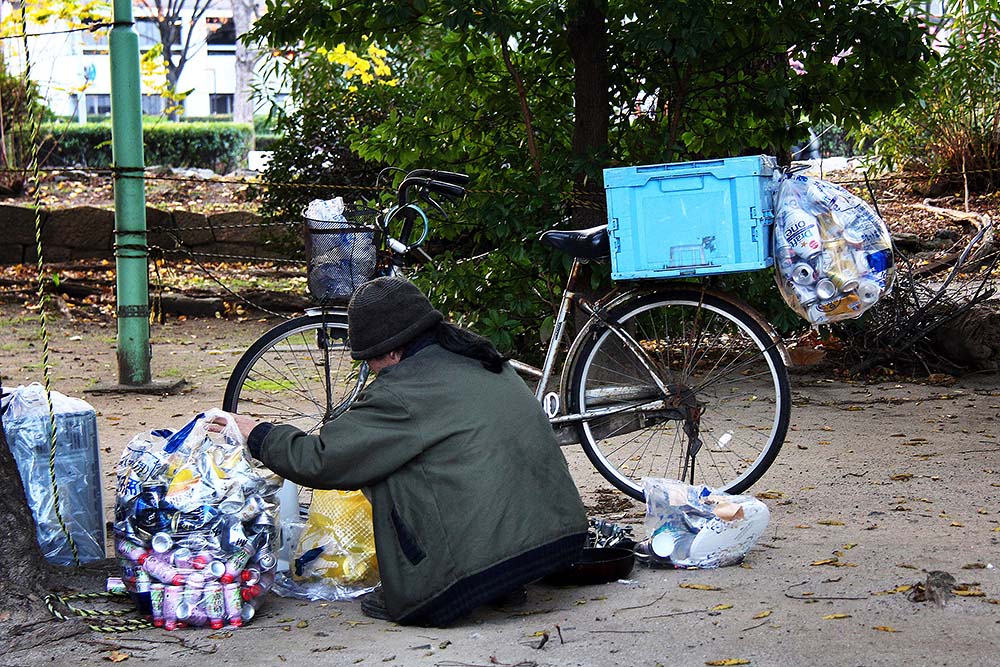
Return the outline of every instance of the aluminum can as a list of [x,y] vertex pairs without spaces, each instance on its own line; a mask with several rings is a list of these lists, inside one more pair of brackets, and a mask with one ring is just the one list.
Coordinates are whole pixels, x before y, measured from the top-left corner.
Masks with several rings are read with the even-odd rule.
[[115,546],[116,553],[122,558],[132,562],[137,563],[142,556],[148,553],[147,549],[140,544],[126,538],[117,538]]
[[193,560],[194,556],[191,550],[185,547],[180,547],[173,550],[169,556],[171,564],[180,569],[189,570],[193,568]]
[[241,613],[241,618],[243,623],[247,623],[255,617],[257,609],[261,603],[263,598],[258,597],[244,602]]
[[856,315],[861,307],[860,297],[854,293],[844,295],[838,299],[824,303],[814,305],[810,310],[809,317],[810,321],[814,323],[820,323],[828,321],[832,321]]
[[206,577],[218,580],[222,578],[226,575],[226,565],[223,561],[217,560],[209,560],[205,566],[204,570]]
[[151,607],[150,594],[152,581],[149,574],[142,571],[137,572],[135,587],[137,605],[142,613],[147,615],[151,613]]
[[165,585],[163,604],[163,611],[164,629],[171,631],[177,627],[178,616],[177,615],[177,607],[182,602],[183,596],[183,587],[179,585]]
[[824,250],[822,256],[822,264],[824,271],[840,292],[851,292],[857,288],[859,275],[852,252],[845,241],[840,238],[823,242]]
[[269,545],[264,545],[258,552],[256,556],[257,562],[261,569],[267,571],[272,569],[277,565],[277,560],[272,550]]
[[828,278],[822,278],[816,282],[815,289],[817,295],[819,299],[824,301],[832,298],[836,296],[838,292],[836,286],[833,281]]
[[178,619],[183,618],[189,625],[202,626],[208,624],[208,618],[204,600],[204,579],[193,579],[194,575],[187,579],[184,589],[183,600],[178,609]]
[[106,592],[113,595],[126,595],[128,592],[126,585],[121,577],[108,577],[106,581]]
[[265,502],[258,496],[251,496],[236,514],[236,518],[245,523],[255,520],[262,513],[265,508]]
[[144,556],[140,564],[145,572],[165,584],[180,585],[184,583],[184,577],[177,568],[172,565],[167,558],[160,554],[153,553]]
[[225,611],[226,617],[231,625],[235,627],[242,625],[242,619],[241,615],[243,602],[239,583],[228,583],[222,585]]
[[169,522],[162,506],[167,487],[161,483],[153,483],[151,484],[143,484],[142,491],[136,499],[134,516],[136,528],[150,534],[161,532],[168,528]]
[[799,262],[794,264],[791,270],[790,275],[791,281],[798,285],[813,285],[817,280],[818,274],[815,268],[810,264],[806,262]]
[[250,584],[252,585],[243,586],[240,593],[243,601],[248,601],[257,598],[263,593],[263,587],[259,584]]
[[206,615],[211,628],[216,629],[222,628],[224,624],[225,613],[225,608],[224,593],[222,585],[214,582],[206,585],[204,591],[204,602]]
[[877,282],[870,280],[861,280],[857,288],[856,292],[862,304],[866,307],[870,306],[876,302],[879,298],[881,293],[881,289]]
[[[157,479],[163,471],[165,464],[157,453],[147,450],[137,456],[131,463],[129,469],[140,479],[144,482],[143,486],[145,487],[147,483]],[[153,481],[152,484],[159,485],[158,482]],[[165,496],[165,487],[163,493]]]
[[225,572],[224,577],[228,578],[230,582],[235,581],[250,559],[257,551],[247,542],[239,547],[225,564]]
[[150,587],[151,609],[153,627],[163,627],[164,623],[164,598],[165,586],[161,583],[153,583]]
[[261,575],[260,571],[254,568],[250,568],[242,571],[240,574],[240,581],[245,585],[252,585],[257,583],[261,580]]
[[151,543],[153,551],[160,554],[164,554],[169,551],[173,547],[174,543],[172,536],[166,532],[159,532],[154,534]]
[[173,515],[171,525],[173,532],[178,533],[183,533],[197,531],[207,528],[218,519],[220,513],[215,507],[204,505],[196,509],[186,512],[178,512]]
[[797,256],[804,259],[809,259],[814,257],[822,251],[819,222],[816,217],[800,209],[791,209],[783,215],[781,230],[787,243],[794,251]]

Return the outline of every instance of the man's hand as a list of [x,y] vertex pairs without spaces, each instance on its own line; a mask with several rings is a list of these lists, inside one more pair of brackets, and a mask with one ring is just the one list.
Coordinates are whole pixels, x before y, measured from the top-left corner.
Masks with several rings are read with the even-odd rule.
[[[235,413],[226,413],[243,436],[245,442],[254,427],[258,425],[258,421],[248,416]],[[207,430],[213,432],[219,433],[223,432],[227,424],[226,418],[221,416],[216,416],[207,426]]]

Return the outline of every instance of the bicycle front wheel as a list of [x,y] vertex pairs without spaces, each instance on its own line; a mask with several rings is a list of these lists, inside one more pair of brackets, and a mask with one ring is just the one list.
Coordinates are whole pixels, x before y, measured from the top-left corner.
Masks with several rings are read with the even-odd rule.
[[252,345],[236,364],[228,382],[222,409],[248,415],[264,421],[294,425],[308,433],[317,431],[320,426],[345,411],[357,397],[368,378],[368,365],[351,359],[346,319],[340,316],[320,314],[294,318],[271,329]]
[[574,356],[568,400],[571,412],[584,416],[577,424],[581,442],[592,463],[613,485],[636,499],[643,500],[642,477],[668,477],[733,493],[741,492],[760,478],[778,454],[789,424],[790,398],[788,375],[779,350],[764,327],[741,306],[696,288],[667,288],[625,303],[611,311],[607,319],[614,326],[598,325],[584,333],[587,337]]

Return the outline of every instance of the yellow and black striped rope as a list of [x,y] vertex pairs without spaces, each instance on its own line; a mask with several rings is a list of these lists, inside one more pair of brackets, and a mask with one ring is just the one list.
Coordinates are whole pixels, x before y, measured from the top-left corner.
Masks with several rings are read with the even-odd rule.
[[[50,480],[52,485],[54,513],[61,530],[65,534],[76,565],[80,565],[78,550],[72,535],[67,527],[61,510],[60,493],[55,471],[55,460],[57,439],[55,414],[51,396],[52,374],[49,359],[49,339],[47,325],[47,317],[48,294],[45,289],[41,229],[41,193],[39,173],[39,156],[42,151],[38,141],[41,116],[33,113],[31,120],[30,144],[33,148],[29,164],[30,172],[30,182],[34,190],[33,207],[35,215],[35,236],[37,255],[37,274],[40,333],[42,345],[42,365],[45,390],[49,415],[51,435],[48,461]],[[20,8],[19,18],[25,33],[24,41],[25,57],[25,80],[30,80],[30,60],[28,48],[27,25],[24,4]]]
[[[127,614],[134,613],[130,610],[95,610],[78,608],[68,603],[69,601],[82,599],[93,600],[101,599],[119,602],[126,602],[130,600],[127,596],[116,593],[81,593],[63,596],[56,594],[50,594],[45,597],[44,601],[51,614],[56,618],[63,621],[76,617],[87,619],[100,618],[104,620],[100,623],[86,623],[87,627],[96,632],[107,633],[119,633],[135,631],[154,627],[148,620],[139,618],[123,618]],[[65,614],[59,607],[60,605],[68,610],[70,614]]]

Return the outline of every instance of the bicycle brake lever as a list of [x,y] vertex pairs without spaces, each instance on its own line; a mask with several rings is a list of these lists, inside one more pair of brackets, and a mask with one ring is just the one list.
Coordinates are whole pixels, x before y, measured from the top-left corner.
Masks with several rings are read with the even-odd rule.
[[449,219],[447,214],[437,201],[430,197],[429,192],[425,190],[421,192],[420,197],[422,199],[431,205],[446,219]]

